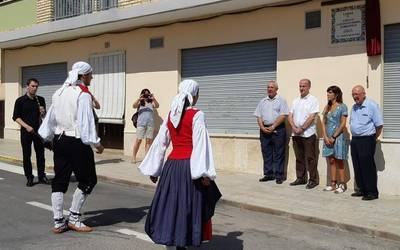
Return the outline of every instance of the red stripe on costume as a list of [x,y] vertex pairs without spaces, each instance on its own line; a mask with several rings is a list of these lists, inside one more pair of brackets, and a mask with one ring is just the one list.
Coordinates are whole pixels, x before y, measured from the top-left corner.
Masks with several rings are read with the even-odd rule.
[[212,239],[212,222],[210,218],[206,223],[203,223],[202,228],[202,240],[204,241],[208,241]]
[[82,92],[89,93],[91,96],[91,94],[87,86],[83,84],[79,84],[77,85],[81,88]]

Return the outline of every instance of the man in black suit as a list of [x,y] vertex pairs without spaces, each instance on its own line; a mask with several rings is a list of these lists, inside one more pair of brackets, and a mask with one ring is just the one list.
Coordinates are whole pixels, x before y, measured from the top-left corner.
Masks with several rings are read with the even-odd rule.
[[32,141],[33,143],[36,154],[38,177],[39,183],[50,184],[50,183],[45,174],[45,166],[44,147],[41,139],[37,133],[42,119],[45,115],[46,107],[44,98],[36,95],[38,89],[39,83],[37,79],[31,78],[26,82],[26,93],[17,99],[15,103],[13,115],[12,119],[21,126],[20,134],[23,156],[23,162],[24,172],[27,179],[26,185],[29,187],[33,186],[33,181],[34,177],[32,173],[31,152]]

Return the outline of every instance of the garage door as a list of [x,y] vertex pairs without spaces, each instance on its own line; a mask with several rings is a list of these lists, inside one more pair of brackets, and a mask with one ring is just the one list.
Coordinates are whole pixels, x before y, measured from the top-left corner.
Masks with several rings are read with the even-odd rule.
[[68,74],[67,69],[67,62],[64,63],[59,63],[42,65],[23,67],[22,70],[22,81],[23,87],[25,87],[26,81],[30,78],[36,78],[39,82],[39,88],[37,94],[45,98],[47,108],[50,108],[52,96],[57,89],[61,87],[65,80]]
[[213,133],[236,134],[255,134],[259,131],[257,123],[253,113],[259,101],[266,96],[266,81],[276,80],[277,42],[275,38],[270,40],[264,40],[200,48],[186,49],[182,50],[182,62],[181,74],[183,79],[188,78],[196,80],[200,85],[200,97],[197,106],[206,113],[208,130]]
[[400,139],[400,116],[399,112],[400,108],[400,98],[399,100],[400,92],[400,23],[395,25],[391,25],[385,26],[384,37],[384,89],[383,104],[384,126],[383,138]]

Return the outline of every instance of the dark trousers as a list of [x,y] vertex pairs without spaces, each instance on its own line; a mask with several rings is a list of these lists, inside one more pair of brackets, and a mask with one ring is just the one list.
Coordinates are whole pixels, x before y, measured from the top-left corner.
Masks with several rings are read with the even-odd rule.
[[351,142],[351,153],[354,170],[355,179],[360,192],[366,195],[370,195],[377,196],[379,195],[377,187],[377,171],[374,158],[376,143],[375,135],[370,136],[362,136],[358,137],[354,136]]
[[296,160],[296,174],[297,178],[306,181],[307,179],[307,169],[309,174],[309,180],[319,184],[319,176],[317,168],[317,158],[315,149],[316,147],[316,141],[317,139],[315,134],[307,138],[299,136],[292,136],[293,142],[293,146],[295,154]]
[[97,179],[93,151],[89,145],[83,144],[81,140],[73,137],[63,136],[65,135],[59,136],[56,135],[53,141],[54,161],[54,168],[55,176],[52,182],[52,192],[66,192],[68,188],[71,175],[73,171],[78,182],[78,188],[86,194],[90,194],[97,182]]
[[[286,130],[284,125],[282,126],[278,126],[275,133],[267,134],[260,131],[260,138],[264,169],[263,170],[265,176],[271,176],[271,177],[275,176],[276,179],[283,179],[284,175],[284,168],[286,137]],[[275,165],[275,174],[273,168]]]
[[45,176],[45,164],[44,147],[42,142],[40,138],[33,133],[29,133],[22,128],[20,135],[23,157],[23,163],[24,173],[27,178],[33,178],[31,157],[32,151],[32,142],[33,142],[36,158],[38,177],[41,178]]

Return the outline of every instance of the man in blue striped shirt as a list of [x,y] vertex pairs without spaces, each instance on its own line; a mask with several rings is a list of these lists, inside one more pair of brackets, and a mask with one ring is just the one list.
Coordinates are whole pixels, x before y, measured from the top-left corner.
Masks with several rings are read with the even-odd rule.
[[379,193],[377,187],[377,172],[374,157],[376,145],[376,140],[381,134],[383,126],[383,120],[381,112],[377,103],[366,97],[365,89],[361,85],[357,85],[352,90],[352,95],[355,102],[351,110],[350,127],[352,135],[351,148],[351,153],[354,170],[355,179],[360,191],[353,192],[352,196],[356,197],[363,196],[362,200],[373,200],[378,198]]
[[[257,122],[260,128],[260,140],[262,153],[263,157],[264,175],[259,181],[261,182],[273,180],[275,179],[277,184],[282,184],[284,177],[284,162],[285,158],[286,136],[285,120],[289,112],[289,109],[286,100],[277,94],[278,88],[278,84],[274,81],[269,81],[267,87],[267,96],[259,102],[254,114],[257,118]],[[273,170],[275,165],[275,171]]]

